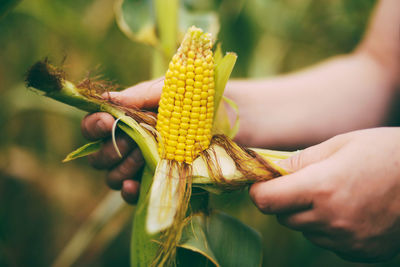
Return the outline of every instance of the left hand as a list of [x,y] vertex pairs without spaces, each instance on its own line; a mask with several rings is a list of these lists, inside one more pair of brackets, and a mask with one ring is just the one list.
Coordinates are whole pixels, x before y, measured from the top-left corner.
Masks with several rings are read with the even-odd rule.
[[280,223],[295,230],[302,232],[305,237],[318,246],[331,250],[346,260],[371,262],[386,260],[395,256],[400,250],[400,128],[377,128],[340,135],[318,145],[308,148],[292,157],[279,163],[283,167],[294,173],[269,181],[256,183],[250,189],[250,194],[257,207],[266,214],[276,214]]

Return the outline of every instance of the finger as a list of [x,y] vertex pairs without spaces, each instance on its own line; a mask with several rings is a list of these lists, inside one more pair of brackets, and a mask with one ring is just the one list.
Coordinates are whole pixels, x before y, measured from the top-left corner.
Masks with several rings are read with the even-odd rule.
[[303,232],[303,236],[308,240],[314,244],[322,248],[333,250],[335,250],[337,246],[336,241],[332,238],[333,237],[325,234],[326,233],[311,231],[310,232],[306,231],[308,232]]
[[255,205],[264,213],[269,214],[292,213],[310,209],[313,207],[314,196],[316,196],[324,190],[324,181],[329,174],[326,170],[331,167],[328,160],[325,160],[317,164],[313,164],[294,173],[271,180],[263,182],[256,183],[251,186],[249,193]]
[[277,164],[286,170],[290,172],[297,171],[310,165],[314,163],[319,162],[329,157],[342,147],[344,143],[350,139],[350,135],[339,135],[317,145],[312,146],[305,149],[289,158],[277,162]]
[[386,261],[390,260],[395,257],[398,253],[398,251],[394,251],[386,250],[383,252],[378,251],[378,253],[362,251],[345,251],[342,249],[338,249],[340,250],[333,250],[334,253],[341,258],[347,261],[361,263],[377,263]]
[[136,148],[118,165],[108,173],[106,180],[109,187],[116,190],[120,190],[122,186],[124,180],[134,178],[136,174],[143,165],[144,161],[143,157],[139,149]]
[[125,180],[122,187],[121,194],[123,198],[127,203],[131,204],[135,204],[137,202],[139,195],[140,182],[133,180]]
[[269,181],[256,183],[251,186],[249,193],[255,205],[265,214],[274,214],[294,212],[311,208],[313,203],[311,191],[311,184],[303,177],[298,178],[298,174],[293,178],[294,174],[285,176]]
[[81,124],[81,128],[83,136],[89,140],[96,140],[104,138],[110,135],[112,130],[113,122],[114,124],[114,119],[110,114],[103,112],[98,112],[96,113],[90,114],[85,117],[82,121]]
[[324,224],[316,214],[314,210],[310,209],[312,210],[307,210],[294,213],[288,213],[278,214],[277,217],[279,223],[287,227],[297,231],[307,231],[321,229],[321,231]]
[[117,134],[116,140],[116,144],[120,152],[122,157],[119,156],[111,140],[109,140],[103,144],[101,150],[92,154],[88,156],[88,160],[93,167],[99,169],[108,169],[114,166],[125,158],[136,145],[134,141],[130,137],[125,134],[119,133],[121,134]]
[[145,109],[151,109],[157,106],[159,102],[163,84],[163,78],[160,79],[144,82],[134,86],[126,89],[120,92],[111,92],[106,94],[105,97],[107,97],[112,101],[119,104],[130,108]]

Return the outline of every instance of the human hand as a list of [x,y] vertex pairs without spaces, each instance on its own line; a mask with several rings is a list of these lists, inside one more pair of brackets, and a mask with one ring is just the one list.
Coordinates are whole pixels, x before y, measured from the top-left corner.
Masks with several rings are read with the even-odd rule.
[[[116,136],[116,142],[122,156],[122,158],[119,157],[111,141],[111,133],[113,124],[115,120],[110,114],[103,112],[100,112],[87,115],[82,121],[81,127],[84,137],[90,140],[106,139],[101,150],[89,156],[89,161],[94,168],[100,169],[104,169],[108,171],[106,181],[109,187],[115,190],[121,190],[121,194],[125,201],[132,204],[136,203],[138,198],[140,173],[144,162],[142,155],[138,147],[130,137],[124,133],[117,131]],[[162,81],[155,80],[144,82],[119,92],[111,92],[105,97],[110,97],[112,101],[130,108],[153,110],[157,107],[161,93]]]
[[292,229],[302,232],[305,237],[318,246],[331,250],[341,257],[348,260],[372,262],[390,259],[400,251],[400,128],[377,128],[340,135],[318,145],[308,148],[292,157],[279,163],[283,167],[295,172],[286,176],[265,182],[256,183],[250,189],[250,194],[257,207],[266,214],[276,214],[279,222]]

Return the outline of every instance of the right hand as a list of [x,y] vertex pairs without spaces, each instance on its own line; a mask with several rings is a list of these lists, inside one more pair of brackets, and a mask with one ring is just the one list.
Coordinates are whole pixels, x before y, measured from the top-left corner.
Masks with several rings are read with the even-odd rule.
[[[140,183],[140,175],[144,161],[141,152],[133,140],[127,135],[121,131],[116,131],[116,142],[123,158],[119,157],[113,146],[111,139],[111,133],[113,124],[115,120],[109,113],[102,112],[89,114],[82,120],[81,127],[83,136],[89,140],[106,139],[100,151],[89,155],[89,161],[94,168],[99,169],[104,169],[108,171],[106,182],[111,189],[117,190],[121,190],[122,196],[126,202],[133,204],[137,202]],[[161,80],[154,80],[152,81],[147,81],[126,89],[120,92],[111,92],[104,97],[110,97],[113,101],[129,108],[155,110],[159,102],[163,81]]]

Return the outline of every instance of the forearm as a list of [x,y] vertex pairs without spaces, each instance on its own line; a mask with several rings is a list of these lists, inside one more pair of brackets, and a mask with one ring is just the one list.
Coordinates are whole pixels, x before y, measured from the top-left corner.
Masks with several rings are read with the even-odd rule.
[[284,147],[313,144],[343,132],[380,125],[384,119],[393,89],[393,80],[385,73],[385,69],[366,53],[358,52],[348,56],[336,57],[307,70],[269,80],[247,81],[233,81],[228,84],[227,96],[235,100],[239,106],[239,112],[241,119],[240,129],[237,140],[242,143],[253,146]]
[[399,42],[400,4],[398,0],[380,0],[377,6],[364,39],[355,52],[347,56],[337,57],[303,71],[269,80],[249,81],[233,81],[228,84],[227,94],[238,103],[241,120],[241,125],[237,140],[245,145],[275,147],[308,145],[322,141],[340,133],[357,129],[378,126],[382,123],[389,106],[390,98],[400,81],[400,47]]

